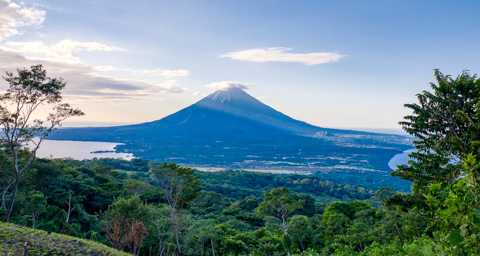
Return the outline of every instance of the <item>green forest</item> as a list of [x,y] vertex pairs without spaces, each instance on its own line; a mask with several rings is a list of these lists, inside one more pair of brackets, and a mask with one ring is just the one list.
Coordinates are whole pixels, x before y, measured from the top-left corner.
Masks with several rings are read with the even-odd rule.
[[[431,83],[431,90],[417,94],[418,102],[404,105],[413,112],[400,123],[406,132],[416,137],[414,144],[416,151],[410,155],[411,160],[391,174],[412,183],[411,193],[400,192],[390,187],[377,188],[344,184],[322,180],[319,176],[265,174],[233,170],[217,172],[202,172],[172,163],[160,163],[139,159],[130,160],[100,159],[79,161],[71,159],[35,159],[35,148],[28,150],[20,145],[42,133],[44,139],[66,117],[84,114],[79,110],[62,103],[50,117],[50,127],[36,121],[32,126],[27,125],[28,116],[13,112],[5,107],[0,108],[5,135],[0,153],[0,216],[4,221],[46,232],[44,236],[56,233],[75,237],[78,244],[91,240],[134,255],[467,255],[480,253],[480,139],[480,80],[465,71],[454,79],[435,70],[436,83]],[[24,70],[19,77],[6,74],[12,88],[2,98],[3,102],[11,101],[20,106],[38,102],[61,103],[61,98],[58,92],[64,85],[61,80],[49,79],[46,84],[26,81],[40,81],[45,77],[38,65],[36,70]],[[35,255],[62,255],[48,249],[36,250],[34,245],[11,234],[4,222],[0,224],[0,250],[3,254],[22,255],[25,251]],[[26,89],[35,92],[31,97],[19,97]],[[26,242],[24,248],[15,249],[9,244]],[[87,255],[112,255],[112,252],[91,252]],[[23,125],[26,129],[18,130]]]

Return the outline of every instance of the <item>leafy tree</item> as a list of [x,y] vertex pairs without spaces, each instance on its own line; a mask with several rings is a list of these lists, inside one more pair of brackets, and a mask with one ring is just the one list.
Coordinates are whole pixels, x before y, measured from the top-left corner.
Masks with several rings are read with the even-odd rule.
[[480,80],[475,75],[471,76],[468,71],[464,71],[454,79],[447,75],[443,75],[439,70],[435,70],[435,77],[438,84],[430,83],[433,92],[425,91],[417,95],[418,103],[404,105],[412,110],[412,114],[404,117],[404,121],[400,122],[406,132],[416,137],[414,145],[417,150],[409,155],[411,159],[407,165],[400,165],[396,171],[392,172],[393,176],[412,181],[414,185],[414,192],[422,193],[424,187],[433,182],[450,182],[459,177],[461,168],[456,167],[458,160],[465,158],[467,154],[472,153],[476,155],[480,154]]
[[92,189],[79,177],[77,178],[70,174],[66,174],[59,177],[51,182],[52,192],[52,197],[51,199],[60,205],[65,205],[67,214],[66,219],[66,223],[69,223],[71,214],[75,209],[75,205],[80,205],[85,199],[84,191]]
[[195,169],[182,167],[174,163],[165,163],[161,165],[153,167],[153,171],[158,181],[159,186],[164,192],[165,198],[170,208],[172,225],[174,229],[175,237],[178,252],[181,256],[182,254],[179,238],[181,210],[187,208],[190,203],[198,196],[201,190],[200,176],[195,174]]
[[163,255],[164,251],[167,250],[166,245],[166,241],[168,238],[168,234],[170,230],[170,208],[165,204],[160,204],[151,208],[151,212],[153,228],[153,236],[155,237],[156,247],[158,247],[159,255]]
[[438,183],[429,185],[426,195],[426,201],[428,205],[432,209],[430,213],[433,219],[430,227],[434,229],[435,238],[446,247],[448,251],[458,254],[474,254],[480,252],[480,163],[475,156],[469,154],[463,163],[463,171],[466,175],[452,184],[444,184]]
[[38,191],[30,191],[28,196],[27,203],[24,209],[25,212],[31,221],[32,223],[32,228],[35,229],[39,216],[45,211],[47,204],[47,200],[45,196],[42,192]]
[[[261,215],[270,215],[276,217],[282,221],[282,225],[284,236],[284,240],[287,239],[288,240],[287,234],[288,234],[287,220],[288,216],[296,210],[302,208],[304,201],[302,200],[298,200],[297,194],[291,194],[288,188],[282,187],[280,188],[274,188],[264,192],[264,200],[257,208],[257,212]],[[290,255],[290,251],[287,244],[286,246],[287,250],[287,254]]]
[[264,215],[270,215],[275,217],[281,220],[284,234],[288,233],[287,221],[287,217],[293,212],[303,206],[303,200],[297,200],[297,195],[290,193],[289,189],[284,187],[279,188],[274,188],[264,192],[264,202],[260,203],[256,210],[259,214]]
[[101,216],[101,220],[107,237],[114,248],[121,250],[131,241],[130,237],[135,237],[139,234],[131,234],[135,231],[134,226],[138,229],[139,233],[143,233],[143,229],[139,223],[147,221],[150,217],[149,215],[151,211],[149,206],[141,201],[138,195],[127,198],[118,198],[113,203]]
[[294,215],[290,220],[287,225],[289,230],[290,235],[292,239],[292,243],[299,246],[295,246],[299,250],[304,251],[309,247],[312,242],[312,238],[314,237],[314,231],[308,218],[308,217],[301,215]]
[[[46,72],[41,65],[32,66],[30,70],[24,69],[17,69],[18,75],[14,77],[13,73],[6,72],[5,80],[9,83],[9,87],[6,93],[0,96],[0,125],[4,134],[2,138],[6,146],[11,161],[13,165],[13,181],[11,199],[5,216],[4,221],[9,221],[14,204],[18,189],[19,180],[35,159],[37,151],[41,144],[53,130],[60,126],[62,122],[69,117],[85,115],[78,109],[72,109],[68,103],[62,103],[61,90],[65,89],[66,83],[60,78],[53,78],[47,77]],[[44,119],[37,119],[33,116],[39,108],[45,104],[52,106],[54,110]],[[34,145],[33,149],[29,149],[30,142]]]

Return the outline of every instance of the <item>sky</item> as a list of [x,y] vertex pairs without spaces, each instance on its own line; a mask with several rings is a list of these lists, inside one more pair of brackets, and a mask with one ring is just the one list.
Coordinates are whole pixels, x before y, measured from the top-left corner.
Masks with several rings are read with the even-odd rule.
[[[28,68],[33,65],[43,64],[50,77],[62,77],[67,83],[63,100],[83,110],[86,115],[65,122],[66,126],[103,126],[146,122],[160,119],[192,104],[218,89],[232,85],[246,87],[248,93],[282,113],[317,126],[338,128],[399,129],[398,122],[411,112],[402,105],[416,102],[416,94],[429,89],[429,83],[434,81],[434,68],[455,77],[467,68],[473,74],[480,72],[480,30],[479,1],[355,0],[281,1],[245,0],[241,1],[185,0],[159,1],[90,0],[78,1],[52,0],[0,0],[0,73],[15,72],[17,68]],[[9,84],[1,79],[0,90],[5,91]]]

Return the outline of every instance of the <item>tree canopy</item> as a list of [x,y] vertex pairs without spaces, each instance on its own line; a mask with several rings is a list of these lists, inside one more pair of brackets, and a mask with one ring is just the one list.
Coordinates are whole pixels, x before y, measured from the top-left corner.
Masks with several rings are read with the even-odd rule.
[[405,104],[406,107],[412,110],[412,114],[404,117],[404,121],[400,123],[406,132],[416,137],[414,145],[417,150],[409,155],[411,159],[407,165],[401,165],[392,175],[414,182],[414,190],[420,189],[434,181],[442,180],[446,182],[459,178],[461,168],[457,168],[458,161],[471,153],[478,155],[480,148],[480,80],[475,75],[471,75],[466,70],[454,79],[448,75],[444,75],[436,68],[435,73],[436,83],[430,83],[431,91],[427,91],[417,94],[418,103]]
[[[7,151],[13,165],[13,169],[12,178],[8,187],[13,189],[7,213],[4,220],[8,222],[14,204],[20,178],[36,158],[36,153],[41,144],[53,130],[60,126],[62,121],[73,116],[80,116],[85,114],[81,110],[72,108],[68,103],[62,103],[61,91],[65,88],[66,84],[61,78],[49,78],[42,65],[32,66],[30,70],[26,69],[17,69],[18,75],[12,73],[6,72],[5,80],[9,83],[9,87],[6,93],[0,96],[0,124],[3,133],[2,142]],[[44,119],[35,117],[35,114],[42,105],[48,105],[52,107],[52,111]],[[29,144],[34,144],[33,149],[29,148]]]

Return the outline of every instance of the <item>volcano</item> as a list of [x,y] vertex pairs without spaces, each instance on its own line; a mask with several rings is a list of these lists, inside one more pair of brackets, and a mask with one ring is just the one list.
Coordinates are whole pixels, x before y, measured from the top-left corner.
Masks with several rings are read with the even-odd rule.
[[60,129],[51,134],[50,139],[59,140],[98,141],[124,143],[116,147],[116,151],[133,153],[135,156],[155,161],[169,162],[174,161],[183,165],[234,168],[291,169],[328,170],[338,165],[373,170],[388,170],[388,160],[394,155],[410,147],[404,136],[380,134],[355,131],[321,128],[292,118],[264,104],[250,95],[240,88],[230,88],[216,91],[192,105],[157,121],[133,125],[108,127],[66,128]]

